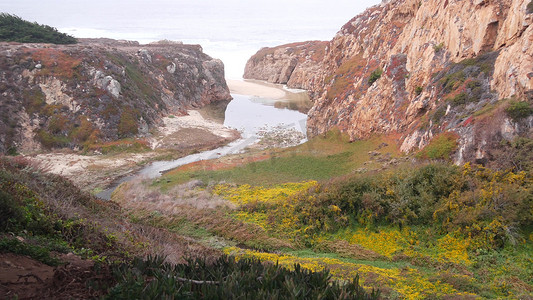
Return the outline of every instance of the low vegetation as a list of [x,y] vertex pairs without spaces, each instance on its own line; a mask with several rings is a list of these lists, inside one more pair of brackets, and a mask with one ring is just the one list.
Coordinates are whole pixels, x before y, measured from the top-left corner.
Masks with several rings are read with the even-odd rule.
[[[27,293],[33,289],[47,291],[38,295],[44,298],[85,298],[102,297],[108,299],[130,299],[142,296],[149,299],[171,298],[204,299],[222,299],[254,296],[259,299],[307,299],[311,298],[330,299],[377,299],[379,292],[367,291],[360,286],[356,277],[348,282],[333,281],[328,270],[313,272],[297,264],[288,267],[277,264],[263,264],[257,259],[236,258],[211,250],[190,239],[166,230],[149,226],[146,221],[138,218],[131,224],[113,202],[101,202],[81,192],[70,183],[56,176],[41,174],[23,159],[17,158],[10,159],[2,158],[0,165],[0,255],[25,255],[49,266],[58,266],[52,281],[44,281],[36,268],[30,270],[27,276],[38,280],[34,283],[26,283],[23,290],[18,289],[19,284],[11,282],[2,282],[2,291],[12,295],[36,295]],[[73,269],[63,258],[62,253],[74,253],[92,262]],[[164,246],[175,255],[159,259],[155,254],[165,254]],[[189,249],[179,255],[180,247]]]
[[435,53],[438,53],[443,50],[444,46],[444,43],[440,42],[442,43],[437,44],[433,46]]
[[148,299],[237,299],[241,298],[268,299],[378,299],[379,293],[374,292],[368,293],[358,284],[358,277],[347,283],[330,282],[330,275],[328,271],[311,272],[297,264],[292,266],[291,270],[278,264],[263,264],[257,258],[243,258],[238,260],[233,257],[222,256],[212,264],[208,264],[202,259],[190,260],[185,264],[171,265],[158,258],[150,258],[146,260],[136,259],[132,262],[114,268],[114,275],[118,284],[112,288],[105,299],[131,299],[136,298],[140,295]]
[[[417,157],[421,158],[434,159],[450,159],[451,155],[456,149],[458,144],[456,140],[460,137],[456,134],[448,132],[441,134],[431,140],[432,141],[419,152],[417,153]],[[435,114],[433,119],[438,120],[438,116],[439,115]]]
[[516,122],[520,121],[520,120],[530,116],[531,115],[533,115],[533,108],[531,104],[526,101],[519,101],[514,100],[510,101],[508,106],[505,111],[506,111],[507,115]]
[[375,70],[370,74],[370,76],[368,80],[369,85],[371,85],[380,78],[383,72],[384,71],[380,68],[379,68]]
[[74,44],[78,41],[73,37],[63,33],[58,32],[55,28],[46,25],[42,25],[24,20],[17,16],[5,13],[0,13],[0,41],[30,43],[42,43],[65,44]]
[[[520,298],[531,297],[533,236],[532,231],[533,183],[530,173],[518,168],[498,171],[475,165],[454,166],[444,161],[455,147],[457,137],[451,133],[438,136],[420,155],[431,162],[403,163],[370,171],[374,159],[379,161],[390,148],[382,148],[383,138],[364,142],[345,143],[341,136],[331,132],[329,136],[312,139],[308,144],[280,152],[259,162],[253,161],[216,168],[204,164],[198,169],[183,168],[166,175],[152,184],[138,185],[131,193],[119,196],[127,203],[128,198],[145,188],[150,195],[160,194],[149,201],[153,204],[142,204],[149,211],[158,211],[163,219],[185,215],[184,198],[172,192],[185,187],[175,185],[195,179],[209,184],[195,189],[226,200],[228,204],[217,207],[218,215],[212,219],[224,218],[227,224],[242,222],[248,235],[237,236],[232,226],[214,231],[204,215],[204,223],[195,221],[196,231],[204,227],[212,235],[227,238],[218,244],[225,254],[244,259],[257,259],[289,268],[295,264],[312,271],[328,270],[334,280],[349,281],[358,275],[364,288],[378,287],[385,298],[423,299],[432,298]],[[303,170],[316,163],[311,157],[332,156],[350,151],[359,154],[360,162],[354,163],[355,156],[345,154],[348,160],[332,161],[335,166],[350,165],[351,171],[325,175],[323,179],[303,173],[295,177],[277,169],[276,177],[269,166],[302,156],[298,169]],[[521,149],[527,148],[527,140],[511,143]],[[261,242],[245,243],[269,238],[272,248]],[[369,167],[359,174],[352,171],[361,166]],[[165,202],[166,196],[177,200]]]
[[[348,143],[348,138],[337,131],[330,131],[325,136],[316,138],[302,145],[286,150],[276,150],[235,158],[236,163],[231,162],[207,161],[186,166],[167,173],[163,179],[154,184],[163,188],[187,182],[193,179],[197,179],[207,182],[217,182],[224,181],[237,184],[253,184],[260,182],[266,186],[288,182],[295,182],[311,180],[323,180],[347,174],[357,169],[366,170],[378,169],[385,163],[402,155],[393,143],[393,139],[384,137],[378,137],[368,140]],[[372,153],[378,147],[379,151]]]
[[[290,240],[299,250],[288,250],[282,255],[229,247],[227,253],[290,265],[296,262],[312,270],[330,269],[335,278],[345,280],[358,273],[361,277],[364,286],[375,286],[378,282],[384,295],[418,299],[449,296],[468,297],[480,296],[490,298],[530,295],[531,259],[522,260],[532,252],[532,238],[531,233],[533,200],[531,196],[532,182],[526,173],[497,172],[478,166],[465,165],[461,168],[442,163],[336,180],[330,183],[303,183],[299,185],[279,186],[268,188],[241,186],[237,188],[221,186],[215,190],[240,208],[232,215],[239,220],[258,225],[273,236]],[[290,192],[296,186],[309,186],[305,192]],[[514,280],[519,280],[523,286],[511,285]]]
[[[290,297],[305,299],[316,297],[330,299],[369,299],[377,297],[376,290],[385,298],[417,299],[438,298],[526,298],[532,296],[533,206],[533,182],[526,162],[511,170],[493,170],[477,165],[453,166],[443,160],[453,148],[456,137],[450,134],[439,135],[420,155],[429,161],[424,162],[401,158],[389,136],[350,143],[338,132],[330,132],[326,136],[314,138],[306,144],[288,149],[252,152],[245,155],[190,165],[171,172],[159,179],[133,182],[121,186],[112,196],[113,202],[104,203],[80,194],[54,177],[39,175],[30,166],[16,158],[2,161],[2,215],[10,216],[2,224],[1,251],[31,256],[52,266],[63,263],[55,253],[72,252],[95,261],[103,268],[107,284],[98,283],[91,293],[114,299],[124,299],[141,294],[147,297],[231,298],[253,294],[261,299]],[[515,149],[514,161],[520,161],[530,145],[529,140],[520,139],[507,146]],[[311,168],[317,164],[325,168]]]

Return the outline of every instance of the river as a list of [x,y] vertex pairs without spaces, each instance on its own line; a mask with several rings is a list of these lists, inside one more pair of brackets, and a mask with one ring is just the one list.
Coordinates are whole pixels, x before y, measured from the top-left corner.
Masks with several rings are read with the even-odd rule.
[[241,134],[241,138],[222,147],[189,155],[175,160],[167,161],[157,161],[151,163],[132,175],[124,177],[116,181],[107,189],[95,195],[105,200],[109,200],[113,191],[122,183],[126,182],[138,177],[153,178],[161,176],[163,172],[187,164],[203,160],[214,159],[226,155],[239,153],[245,151],[245,148],[259,141],[262,135],[274,132],[293,133],[302,137],[299,142],[302,143],[306,141],[306,129],[307,115],[299,111],[308,99],[306,93],[301,91],[284,90],[288,96],[281,99],[275,99],[250,95],[232,94],[233,99],[228,105],[225,111],[224,125],[239,130]]

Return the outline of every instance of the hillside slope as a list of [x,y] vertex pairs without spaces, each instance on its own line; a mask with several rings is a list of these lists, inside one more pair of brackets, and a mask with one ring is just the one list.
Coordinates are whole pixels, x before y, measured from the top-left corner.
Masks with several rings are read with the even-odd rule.
[[[287,81],[289,86],[307,88],[315,104],[309,113],[308,131],[312,135],[322,134],[335,127],[349,134],[352,140],[366,138],[376,133],[401,134],[399,142],[403,151],[408,152],[422,148],[440,133],[451,131],[457,136],[458,148],[453,159],[458,163],[469,161],[481,162],[495,160],[498,146],[502,140],[511,141],[518,136],[531,138],[533,125],[532,109],[533,67],[533,32],[530,0],[466,1],[426,1],[396,0],[382,2],[350,20],[325,47],[323,59],[309,67],[302,64],[296,64],[298,82],[309,83],[305,85],[293,83],[291,75]],[[253,60],[268,62],[271,58],[260,53],[269,53],[264,48],[248,62],[247,69],[254,68]],[[501,101],[508,98],[514,98],[518,102]],[[522,111],[514,118],[512,111]]]
[[147,134],[152,127],[159,123],[162,116],[169,114],[183,114],[188,109],[200,107],[215,101],[229,101],[231,97],[225,81],[223,63],[204,54],[200,45],[184,45],[180,43],[164,42],[142,46],[135,42],[99,39],[93,40],[81,40],[79,45],[64,46],[44,44],[24,44],[0,43],[0,106],[0,153],[21,151],[26,152],[47,148],[68,147],[73,148],[80,147],[99,141],[107,141]]

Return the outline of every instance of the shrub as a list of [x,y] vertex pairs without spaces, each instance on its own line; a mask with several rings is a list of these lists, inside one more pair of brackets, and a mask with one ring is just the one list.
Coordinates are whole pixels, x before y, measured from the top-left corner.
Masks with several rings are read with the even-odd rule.
[[499,147],[493,150],[494,159],[489,162],[491,167],[501,169],[510,169],[516,172],[524,171],[530,173],[533,171],[533,139],[525,137],[518,137],[511,141],[504,140],[500,143]]
[[23,230],[30,234],[36,234],[47,235],[55,233],[54,227],[54,223],[50,217],[45,212],[42,201],[40,201],[34,193],[25,186],[12,180],[7,173],[0,171],[0,212],[3,218],[0,222],[0,232],[18,232]]
[[468,102],[468,98],[465,92],[461,92],[463,93],[458,94],[452,98],[447,99],[452,103],[452,105],[457,106],[465,104]]
[[71,122],[65,114],[54,114],[50,119],[48,123],[48,131],[53,134],[62,134],[69,133],[72,129],[72,124]]
[[0,214],[3,218],[0,218],[0,231],[7,232],[11,228],[23,218],[23,212],[21,208],[17,204],[15,200],[12,195],[7,193],[0,189]]
[[520,121],[522,119],[528,117],[533,114],[533,107],[528,102],[524,101],[517,101],[513,100],[509,102],[509,106],[506,108],[506,112],[508,116],[516,122]]
[[442,78],[440,81],[442,84],[443,89],[444,93],[449,93],[454,90],[461,84],[466,80],[466,76],[464,72],[462,70],[457,72],[449,74]]
[[440,42],[442,43],[437,44],[433,46],[434,48],[435,53],[439,53],[444,47],[444,43]]
[[138,133],[138,129],[137,118],[135,112],[132,108],[128,107],[123,110],[123,111],[120,117],[120,120],[118,126],[118,134],[120,138],[122,138],[129,137]]
[[53,266],[57,266],[62,262],[58,259],[50,256],[50,250],[44,247],[37,246],[22,242],[15,238],[7,238],[5,237],[0,239],[0,253],[8,252],[22,255],[26,255],[48,265]]
[[204,259],[188,260],[186,264],[171,265],[163,262],[162,258],[135,259],[131,264],[123,264],[114,268],[113,272],[118,284],[110,290],[105,299],[131,299],[135,298],[152,299],[297,299],[375,299],[379,298],[379,293],[374,291],[367,293],[359,284],[357,276],[351,282],[341,283],[330,280],[330,275],[328,271],[313,272],[303,268],[298,264],[294,265],[294,270],[289,270],[276,264],[263,264],[257,259],[242,258],[238,260],[230,256],[222,256],[212,264],[208,264]]
[[423,87],[419,86],[417,86],[415,90],[415,92],[417,96],[421,94],[423,91]]
[[43,129],[37,131],[36,136],[37,141],[39,141],[46,149],[66,147],[69,145],[70,141],[68,137],[63,135],[57,134],[53,134]]
[[4,13],[0,13],[0,41],[12,41],[24,43],[43,43],[66,44],[72,44],[77,43],[77,40],[73,37],[63,33],[58,32],[57,29],[46,25],[42,25],[24,20],[17,16]]
[[438,124],[443,117],[445,116],[447,109],[447,105],[442,105],[435,111],[432,117],[433,122],[436,124]]
[[451,153],[456,149],[458,136],[454,133],[446,132],[436,137],[425,147],[416,155],[420,158],[437,159],[449,159]]
[[44,92],[43,94],[41,90],[42,89],[37,88],[36,89],[26,90],[24,90],[23,95],[23,101],[22,101],[25,109],[28,115],[37,114],[41,112],[46,105]]
[[78,143],[83,143],[89,139],[95,130],[95,129],[93,125],[90,121],[88,121],[86,117],[80,116],[79,119],[80,124],[79,125],[75,127],[71,134],[72,138]]
[[383,72],[384,71],[380,68],[374,70],[371,74],[368,80],[369,85],[371,85],[380,78]]

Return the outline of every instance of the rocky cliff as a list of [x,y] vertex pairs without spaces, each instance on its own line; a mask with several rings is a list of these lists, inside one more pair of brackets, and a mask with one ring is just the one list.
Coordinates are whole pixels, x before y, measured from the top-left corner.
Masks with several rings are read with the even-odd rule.
[[316,85],[314,76],[309,76],[318,72],[320,67],[320,62],[323,60],[328,42],[322,41],[310,41],[284,45],[272,48],[266,47],[261,49],[247,61],[243,77],[246,79],[251,79],[264,80],[273,83],[286,84],[294,88],[311,90]]
[[163,115],[185,113],[187,109],[200,107],[215,101],[227,101],[231,99],[224,77],[224,67],[222,62],[203,53],[200,45],[184,45],[180,43],[166,42],[144,45],[133,42],[99,39],[95,40],[82,40],[79,44],[66,46],[33,44],[0,43],[0,149],[0,153],[19,151],[30,151],[42,148],[67,147],[75,148],[91,143],[147,134],[152,126],[158,123]]
[[[449,130],[457,135],[459,147],[455,154],[455,162],[491,159],[493,151],[502,140],[510,140],[519,135],[532,137],[533,119],[531,112],[533,80],[533,2],[529,0],[477,0],[473,1],[393,0],[368,9],[348,22],[326,46],[324,57],[311,67],[296,64],[295,69],[299,69],[297,82],[306,82],[310,84],[294,86],[309,88],[314,105],[309,113],[308,130],[311,135],[321,134],[335,127],[349,134],[352,139],[366,138],[373,134],[398,134],[402,150],[408,152],[421,148],[429,143],[434,136]],[[267,65],[275,57],[261,56],[261,50],[253,59]],[[512,111],[522,110],[519,118],[512,117]],[[248,62],[247,70],[262,64]],[[290,75],[287,81],[290,87],[292,79]],[[288,48],[280,45],[277,51]]]

